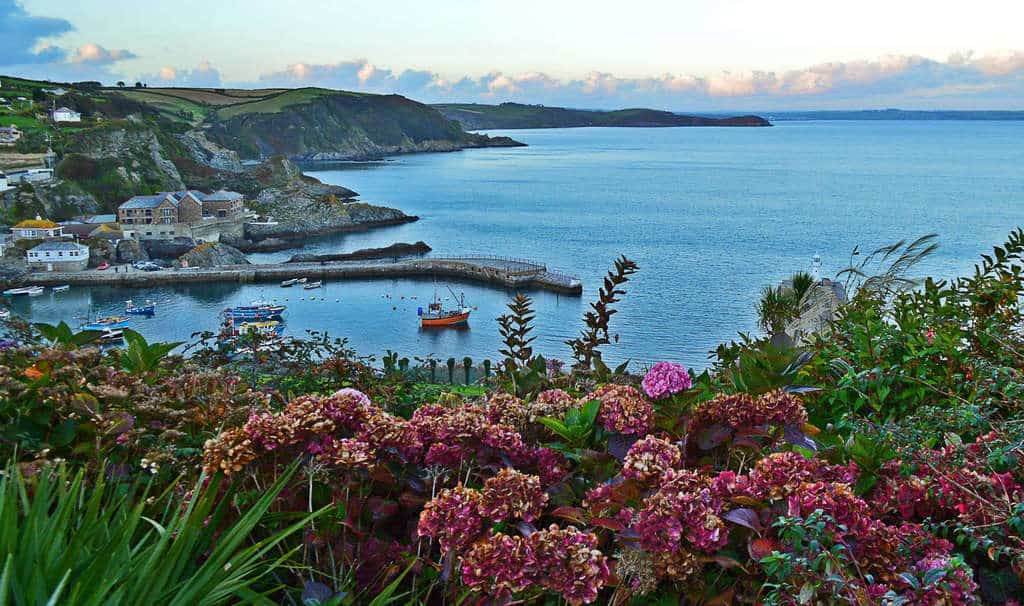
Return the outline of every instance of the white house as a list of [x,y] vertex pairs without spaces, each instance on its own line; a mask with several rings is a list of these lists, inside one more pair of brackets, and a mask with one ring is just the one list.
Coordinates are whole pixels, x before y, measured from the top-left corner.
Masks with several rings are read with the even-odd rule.
[[30,269],[50,271],[81,271],[87,268],[89,257],[89,246],[67,241],[53,241],[42,243],[26,252],[26,260]]
[[12,237],[14,240],[31,239],[42,239],[59,238],[63,236],[63,226],[48,220],[44,220],[37,216],[36,220],[28,220],[20,222],[11,228]]
[[51,119],[55,122],[81,122],[81,114],[66,107],[61,107],[51,111]]

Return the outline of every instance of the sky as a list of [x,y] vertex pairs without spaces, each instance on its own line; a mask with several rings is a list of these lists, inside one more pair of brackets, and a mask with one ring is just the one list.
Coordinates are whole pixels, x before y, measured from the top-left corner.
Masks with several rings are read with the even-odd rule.
[[405,95],[424,102],[518,102],[590,108],[649,107],[679,111],[768,111],[824,109],[1024,109],[1024,2],[1017,0],[704,0],[587,0],[431,0],[262,2],[250,0],[0,0],[0,73],[61,80],[144,81],[150,86],[275,87],[313,86]]

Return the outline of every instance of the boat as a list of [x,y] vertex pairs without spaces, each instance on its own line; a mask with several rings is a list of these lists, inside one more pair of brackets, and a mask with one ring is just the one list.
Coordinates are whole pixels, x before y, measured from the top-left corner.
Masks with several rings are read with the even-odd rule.
[[322,287],[323,285],[322,281],[316,281],[304,285],[303,289],[308,290],[317,289]]
[[132,300],[127,300],[125,304],[125,313],[132,315],[138,315],[153,316],[155,313],[155,303],[148,299],[143,306],[136,306]]
[[36,296],[42,293],[44,289],[40,286],[29,286],[25,287],[13,288],[5,290],[2,294],[5,296],[14,296],[23,295]]
[[92,330],[107,331],[123,329],[128,327],[129,323],[129,318],[125,316],[113,316],[103,318],[87,323],[81,327],[85,330]]
[[58,293],[65,292],[69,290],[70,290],[70,285],[65,284],[65,285],[54,286],[52,289],[53,294],[54,293]]
[[224,310],[223,314],[225,318],[229,318],[234,321],[259,321],[280,320],[286,308],[284,305],[273,305],[269,303],[257,301],[248,306],[243,306],[231,307]]
[[219,340],[233,340],[239,337],[250,335],[254,335],[262,337],[279,337],[283,332],[285,327],[284,323],[276,320],[264,321],[242,322],[236,325],[231,319],[227,319],[225,322],[219,335]]
[[464,295],[458,296],[449,289],[458,305],[455,309],[445,309],[436,292],[426,311],[421,307],[416,310],[420,318],[422,327],[439,327],[467,325],[472,309],[465,304]]
[[119,345],[123,344],[123,329],[110,329],[102,331],[104,333],[97,338],[96,342],[101,345]]
[[0,320],[9,320],[11,316],[11,312],[8,309],[4,308],[0,308]]
[[290,287],[298,283],[299,278],[292,278],[294,279],[290,279],[282,281],[280,285],[282,287]]

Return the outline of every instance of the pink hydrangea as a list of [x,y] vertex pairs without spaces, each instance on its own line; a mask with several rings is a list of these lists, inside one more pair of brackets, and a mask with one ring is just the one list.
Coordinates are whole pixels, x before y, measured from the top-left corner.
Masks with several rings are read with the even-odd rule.
[[481,492],[480,512],[484,517],[496,522],[519,519],[529,522],[541,516],[549,497],[543,491],[539,477],[523,474],[511,468],[505,468],[495,476],[487,479]]
[[657,482],[664,473],[680,465],[682,460],[682,452],[680,448],[669,441],[653,436],[648,436],[635,442],[630,449],[625,459],[622,472],[623,476],[641,483]]
[[535,532],[529,536],[528,543],[532,550],[534,559],[543,568],[536,582],[543,588],[560,594],[572,606],[595,601],[601,589],[611,578],[607,559],[598,548],[597,537],[593,534],[580,531],[572,526],[562,529],[552,524],[548,529]]
[[686,369],[681,365],[669,362],[657,362],[648,372],[642,380],[642,386],[648,397],[656,400],[665,398],[687,390],[692,387],[692,380]]
[[444,551],[461,551],[473,542],[482,531],[485,523],[479,512],[480,504],[480,492],[460,485],[454,488],[442,490],[435,498],[425,504],[420,516],[418,527],[418,536],[429,536],[437,540]]
[[653,423],[653,409],[650,403],[639,391],[632,387],[623,385],[609,384],[599,388],[587,396],[588,400],[598,400],[601,404],[597,419],[606,430],[624,434],[646,435]]
[[498,598],[508,598],[511,594],[522,591],[533,583],[532,574],[536,567],[536,561],[526,539],[520,536],[513,536],[497,533],[473,544],[462,557],[462,577],[463,583],[474,590],[481,591]]

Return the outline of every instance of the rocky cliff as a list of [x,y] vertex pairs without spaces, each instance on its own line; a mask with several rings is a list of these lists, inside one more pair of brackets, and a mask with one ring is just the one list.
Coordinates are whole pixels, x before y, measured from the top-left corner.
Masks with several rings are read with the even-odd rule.
[[235,150],[243,157],[250,158],[279,154],[302,160],[367,160],[400,153],[452,151],[468,148],[523,145],[506,137],[492,137],[466,132],[459,124],[448,119],[431,107],[397,95],[376,95],[312,89],[287,91],[278,97],[234,106],[218,111],[205,127],[207,138],[218,145]]

